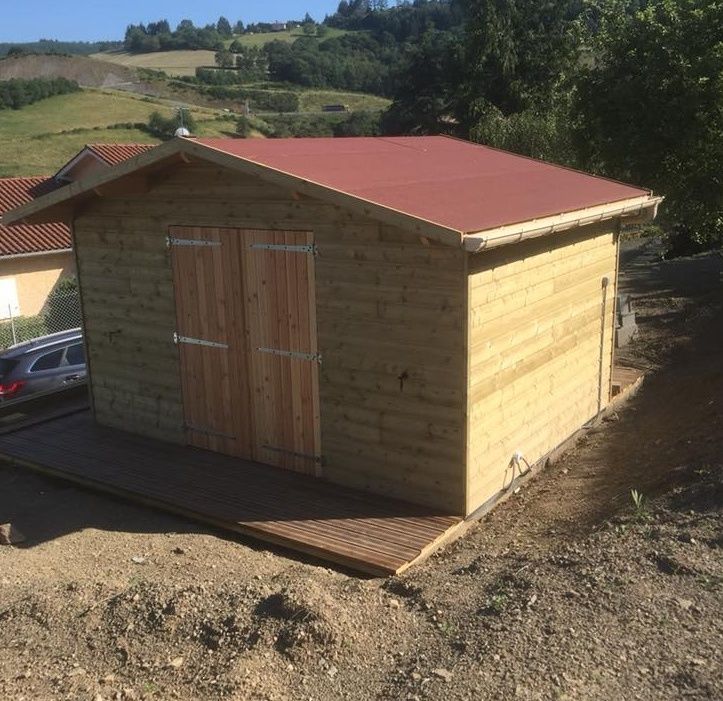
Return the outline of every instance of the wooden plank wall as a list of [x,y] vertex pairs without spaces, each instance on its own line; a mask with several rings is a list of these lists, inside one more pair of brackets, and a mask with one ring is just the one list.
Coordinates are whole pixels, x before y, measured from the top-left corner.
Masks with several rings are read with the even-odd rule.
[[150,193],[94,200],[77,215],[74,227],[91,367],[95,415],[98,422],[177,442],[183,441],[178,351],[171,339],[175,324],[171,269],[165,238],[169,225],[308,230],[313,233],[319,254],[316,260],[317,325],[322,362],[320,370],[321,440],[324,476],[333,481],[437,507],[452,513],[462,513],[465,506],[466,354],[467,292],[466,255],[462,250],[420,240],[418,236],[260,181],[212,165],[190,164],[176,167],[157,179]]
[[[473,255],[469,263],[469,401],[467,514],[504,490],[518,473],[510,468],[511,457],[519,450],[531,465],[551,451],[598,412],[598,389],[602,386],[602,406],[608,403],[612,360],[617,244],[615,225],[608,222]],[[603,338],[602,277],[608,276]],[[602,342],[602,378],[599,372]]]

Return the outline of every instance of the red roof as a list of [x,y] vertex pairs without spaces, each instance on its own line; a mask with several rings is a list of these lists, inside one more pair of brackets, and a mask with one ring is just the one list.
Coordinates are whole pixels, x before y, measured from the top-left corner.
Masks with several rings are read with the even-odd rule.
[[[11,226],[0,225],[0,256],[48,252],[72,248],[70,229],[66,224],[58,222],[49,223],[28,225],[24,224],[15,224]],[[13,209],[55,189],[60,185],[50,176],[30,177],[0,178],[0,216],[8,210]]]
[[119,144],[113,144],[103,143],[101,144],[89,144],[85,146],[109,165],[114,165],[154,148],[154,144],[141,144],[137,143]]
[[288,174],[421,219],[466,233],[481,231],[647,195],[651,191],[476,144],[447,137],[388,137],[265,139],[197,139],[201,144]]

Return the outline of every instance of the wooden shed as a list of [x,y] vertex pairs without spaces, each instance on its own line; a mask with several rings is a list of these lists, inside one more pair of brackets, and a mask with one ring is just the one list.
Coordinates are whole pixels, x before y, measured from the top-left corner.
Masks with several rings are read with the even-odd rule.
[[72,227],[82,299],[94,418],[98,423],[180,444],[188,444],[466,516],[497,498],[520,472],[540,460],[605,407],[610,397],[619,228],[622,221],[652,219],[659,201],[650,191],[443,136],[398,138],[242,140],[226,139],[177,139],[50,194],[10,214],[12,222],[68,221]]

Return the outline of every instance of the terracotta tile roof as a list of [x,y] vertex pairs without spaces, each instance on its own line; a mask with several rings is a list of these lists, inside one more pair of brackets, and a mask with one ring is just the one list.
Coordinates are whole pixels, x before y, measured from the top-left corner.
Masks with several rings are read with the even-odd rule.
[[101,144],[87,144],[86,147],[109,165],[114,165],[154,148],[154,144],[141,144],[137,143],[119,144],[113,144],[103,143]]
[[[58,222],[28,225],[18,224],[10,226],[0,225],[0,256],[48,252],[72,248],[70,229],[66,224]],[[28,202],[57,188],[58,184],[52,177],[46,176],[30,177],[0,178],[0,216],[5,212]]]

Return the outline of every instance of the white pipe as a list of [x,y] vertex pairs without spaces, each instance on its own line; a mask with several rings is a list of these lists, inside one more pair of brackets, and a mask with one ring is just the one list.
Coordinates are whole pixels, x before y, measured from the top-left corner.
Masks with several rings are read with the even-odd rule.
[[606,205],[539,220],[547,223],[530,228],[525,228],[536,222],[525,222],[515,225],[504,226],[484,232],[464,235],[463,246],[466,251],[476,253],[492,248],[546,235],[617,217],[622,217],[644,221],[649,221],[655,218],[658,206],[663,198],[646,196],[626,205],[615,207]]

